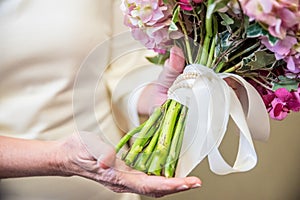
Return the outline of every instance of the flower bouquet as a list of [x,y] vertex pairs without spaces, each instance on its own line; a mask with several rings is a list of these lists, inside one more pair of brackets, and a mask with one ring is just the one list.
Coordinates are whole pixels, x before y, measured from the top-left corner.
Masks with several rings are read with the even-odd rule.
[[[257,161],[252,139],[264,139],[268,137],[269,128],[268,113],[271,118],[278,120],[284,119],[290,111],[300,111],[300,91],[299,87],[300,79],[300,13],[298,0],[157,0],[123,0],[121,6],[125,17],[124,22],[131,30],[132,36],[146,47],[157,52],[157,56],[147,59],[156,64],[163,64],[169,56],[168,52],[173,45],[181,48],[185,55],[186,67],[182,75],[178,77],[169,90],[168,99],[162,106],[156,109],[146,122],[127,133],[116,147],[118,152],[133,135],[138,134],[131,147],[122,158],[129,166],[153,175],[163,175],[167,177],[184,176],[193,168],[207,155],[212,170],[220,175],[240,171],[246,171],[254,167]],[[240,131],[240,144],[236,162],[232,168],[223,159],[218,149],[226,130],[229,116],[233,119]]]

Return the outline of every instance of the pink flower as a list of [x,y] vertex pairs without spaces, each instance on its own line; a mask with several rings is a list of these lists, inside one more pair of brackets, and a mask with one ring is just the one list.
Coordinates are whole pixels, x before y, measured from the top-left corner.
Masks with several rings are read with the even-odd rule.
[[300,17],[299,4],[298,0],[283,0],[279,1],[275,0],[240,0],[243,9],[246,15],[255,20],[262,23],[267,26],[270,34],[281,39],[285,37],[288,31],[292,29],[300,23]]
[[291,100],[288,102],[287,103],[289,109],[295,112],[299,112],[300,110],[300,88],[298,88],[298,90],[294,92],[291,92],[292,96]]
[[277,41],[275,45],[271,45],[266,37],[262,38],[262,43],[270,50],[275,53],[276,59],[279,60],[284,58],[290,54],[292,49],[295,44],[297,44],[297,39],[294,37],[288,36],[281,40]]
[[296,74],[300,73],[300,54],[299,52],[294,54],[288,55],[285,59],[285,60],[287,63],[287,67],[289,71],[294,73]]
[[125,16],[125,24],[130,27],[140,27],[151,26],[167,19],[170,15],[171,14],[167,6],[163,4],[161,0],[123,0],[121,6],[121,10],[124,12]]
[[300,91],[299,87],[297,91],[290,92],[285,88],[280,88],[275,91],[275,97],[271,103],[271,107],[269,109],[269,113],[271,118],[278,120],[283,120],[287,115],[290,111],[290,110],[298,112],[300,109]]
[[[264,37],[262,39],[262,44],[263,44],[271,51],[275,53],[275,56],[277,60],[284,59],[282,60],[286,61],[288,70],[294,73],[299,73],[300,71],[300,53],[298,49],[297,48],[298,42],[296,38],[296,37],[291,36],[287,36],[283,39],[277,41],[274,45],[270,44],[268,38]],[[290,35],[294,35],[294,33],[290,32]]]
[[166,49],[165,45],[170,41],[170,37],[168,31],[171,21],[171,15],[172,9],[169,9],[166,4],[165,6],[161,0],[122,0],[121,8],[125,16],[124,20],[124,24],[131,28],[132,34],[135,39],[138,40],[149,49],[155,50],[156,52],[163,53]]
[[275,91],[275,92],[271,90],[266,89],[266,88],[250,79],[246,80],[253,85],[259,93],[263,100],[267,110],[268,110],[270,117],[276,120],[282,120],[287,117],[288,113],[291,111],[297,112],[300,111],[300,88],[296,91],[289,92],[286,88],[280,88]]
[[272,107],[270,111],[269,112],[270,117],[277,120],[282,120],[287,117],[287,115],[289,111],[285,106],[284,102],[280,101],[279,99],[275,98],[272,102]]
[[146,48],[154,50],[156,52],[163,54],[166,52],[166,47],[170,39],[168,36],[168,28],[162,27],[147,27],[143,29],[137,28],[132,28],[132,35],[134,38],[135,39],[141,42]]

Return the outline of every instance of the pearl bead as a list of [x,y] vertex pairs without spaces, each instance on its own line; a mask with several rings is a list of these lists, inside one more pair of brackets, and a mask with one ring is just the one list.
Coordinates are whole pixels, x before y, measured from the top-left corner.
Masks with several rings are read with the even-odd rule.
[[178,77],[174,82],[174,86],[175,85],[182,81],[190,79],[197,79],[200,75],[199,73],[195,72],[187,72],[183,74],[182,74],[179,76]]

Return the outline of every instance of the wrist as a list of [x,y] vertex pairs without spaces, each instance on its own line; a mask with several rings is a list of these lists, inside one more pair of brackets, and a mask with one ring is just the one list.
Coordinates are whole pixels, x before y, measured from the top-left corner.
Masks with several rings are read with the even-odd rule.
[[50,171],[52,171],[53,175],[64,176],[71,176],[72,174],[68,168],[67,166],[69,166],[70,160],[67,154],[65,140],[59,140],[55,141],[51,141],[51,148],[49,152],[50,154],[50,159],[47,160],[49,161],[48,166],[50,167]]
[[26,177],[31,176],[60,176],[67,175],[64,171],[62,166],[63,161],[63,157],[60,152],[60,146],[61,146],[59,141],[51,141],[29,140],[13,138],[5,137],[0,137],[0,178]]

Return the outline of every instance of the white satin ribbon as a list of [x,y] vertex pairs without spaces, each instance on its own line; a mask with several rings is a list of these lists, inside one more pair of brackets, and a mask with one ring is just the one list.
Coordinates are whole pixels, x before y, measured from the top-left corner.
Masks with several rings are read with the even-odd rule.
[[[234,172],[241,172],[250,170],[257,164],[257,157],[252,139],[265,140],[269,137],[269,120],[267,112],[263,102],[257,91],[246,81],[238,75],[221,73],[217,74],[212,70],[206,67],[199,65],[190,65],[185,68],[184,73],[180,75],[169,90],[169,98],[177,101],[189,107],[185,132],[181,154],[177,168],[176,177],[186,177],[207,155],[211,170],[215,173],[222,175]],[[218,148],[226,132],[229,116],[233,119],[240,131],[239,147],[235,163],[232,167],[224,160],[219,151]],[[240,101],[232,89],[222,78],[230,78],[240,83],[242,89],[246,91]]]

